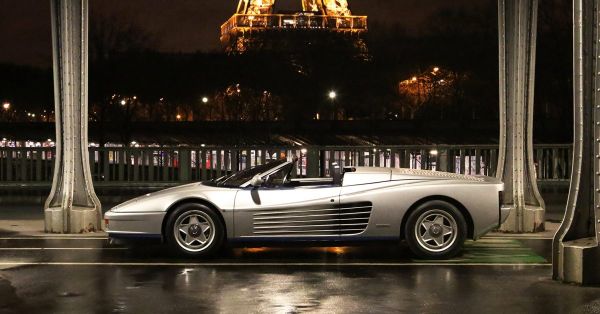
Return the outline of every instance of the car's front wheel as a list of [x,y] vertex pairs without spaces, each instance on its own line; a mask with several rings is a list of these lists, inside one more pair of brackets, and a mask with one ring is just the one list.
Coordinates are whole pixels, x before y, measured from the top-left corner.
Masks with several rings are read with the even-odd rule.
[[456,256],[461,250],[467,235],[467,224],[461,212],[452,204],[442,201],[430,201],[421,205],[411,213],[407,220],[405,230],[405,238],[412,252],[420,258],[427,259],[446,259]]
[[189,203],[181,205],[170,214],[166,223],[166,236],[167,242],[173,251],[180,254],[193,257],[208,257],[219,249],[223,241],[225,229],[220,219],[212,209],[200,204]]

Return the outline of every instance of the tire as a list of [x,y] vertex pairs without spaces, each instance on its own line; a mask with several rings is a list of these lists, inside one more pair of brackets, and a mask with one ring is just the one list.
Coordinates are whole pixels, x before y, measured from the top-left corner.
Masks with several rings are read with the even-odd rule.
[[409,215],[404,229],[405,235],[404,235],[410,249],[418,258],[425,259],[448,259],[457,255],[461,250],[467,236],[467,224],[461,212],[452,204],[442,201],[428,201],[420,206]]
[[166,223],[166,237],[167,243],[171,250],[179,255],[190,257],[208,257],[212,255],[220,249],[222,245],[225,233],[225,228],[215,211],[201,204],[191,203],[181,205],[170,214]]

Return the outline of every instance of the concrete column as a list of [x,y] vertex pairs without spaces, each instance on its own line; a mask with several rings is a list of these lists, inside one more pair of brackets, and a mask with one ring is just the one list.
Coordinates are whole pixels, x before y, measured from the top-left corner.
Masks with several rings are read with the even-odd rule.
[[94,191],[91,178],[88,157],[88,8],[88,0],[51,0],[52,18],[52,29],[54,64],[55,109],[56,117],[56,151],[54,177],[51,192],[45,204],[45,232],[58,233],[77,233],[101,230],[101,205]]
[[600,139],[600,80],[598,74],[600,70],[600,36],[598,32],[600,0],[574,0],[574,143],[571,182],[565,217],[554,239],[553,246],[553,279],[580,284],[600,284],[600,249],[599,245],[600,235],[600,151],[599,147]]
[[538,0],[499,0],[499,39],[500,123],[500,148],[499,152],[497,176],[505,182],[504,204],[512,208],[508,220],[499,228],[503,231],[510,232],[535,232],[544,230],[544,222],[545,206],[537,187],[536,173],[533,158],[533,124],[536,35],[538,4]]

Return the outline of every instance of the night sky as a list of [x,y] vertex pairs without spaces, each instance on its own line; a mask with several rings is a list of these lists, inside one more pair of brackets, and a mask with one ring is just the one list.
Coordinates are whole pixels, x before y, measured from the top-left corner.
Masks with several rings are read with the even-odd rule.
[[[128,20],[144,29],[154,37],[158,50],[166,52],[189,52],[219,50],[219,26],[233,14],[238,0],[90,0],[90,9],[92,17],[98,15]],[[0,62],[33,65],[46,67],[51,65],[50,0],[0,0]],[[354,15],[368,15],[371,22],[390,24],[399,24],[412,31],[418,31],[418,28],[432,22],[428,17],[434,12],[442,8],[484,2],[469,0],[351,0],[350,5]],[[276,5],[276,10],[292,10],[300,8],[301,0],[279,0]]]

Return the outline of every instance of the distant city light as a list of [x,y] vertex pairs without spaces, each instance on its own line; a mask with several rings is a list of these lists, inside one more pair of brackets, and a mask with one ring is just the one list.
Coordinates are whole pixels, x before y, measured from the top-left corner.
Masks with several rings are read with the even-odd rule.
[[207,102],[208,104],[209,99],[207,97],[203,97],[202,100],[202,102],[206,104]]
[[4,110],[6,110],[10,109],[11,104],[8,102],[4,102],[2,106]]
[[177,114],[176,117],[177,120],[181,120],[182,116],[179,114]]
[[430,154],[433,156],[437,156],[438,154],[438,150],[434,149],[430,151]]
[[329,98],[333,100],[334,99],[337,97],[337,93],[334,91],[330,91],[329,94]]
[[441,69],[438,67],[434,67],[433,70],[434,73],[436,73]]
[[417,81],[417,77],[415,75],[414,78],[413,76],[411,80],[414,81],[412,82]]
[[132,98],[133,100],[137,100],[137,96],[133,96]]
[[126,100],[121,100],[121,102],[120,102],[122,106],[124,106],[128,103],[127,102]]

